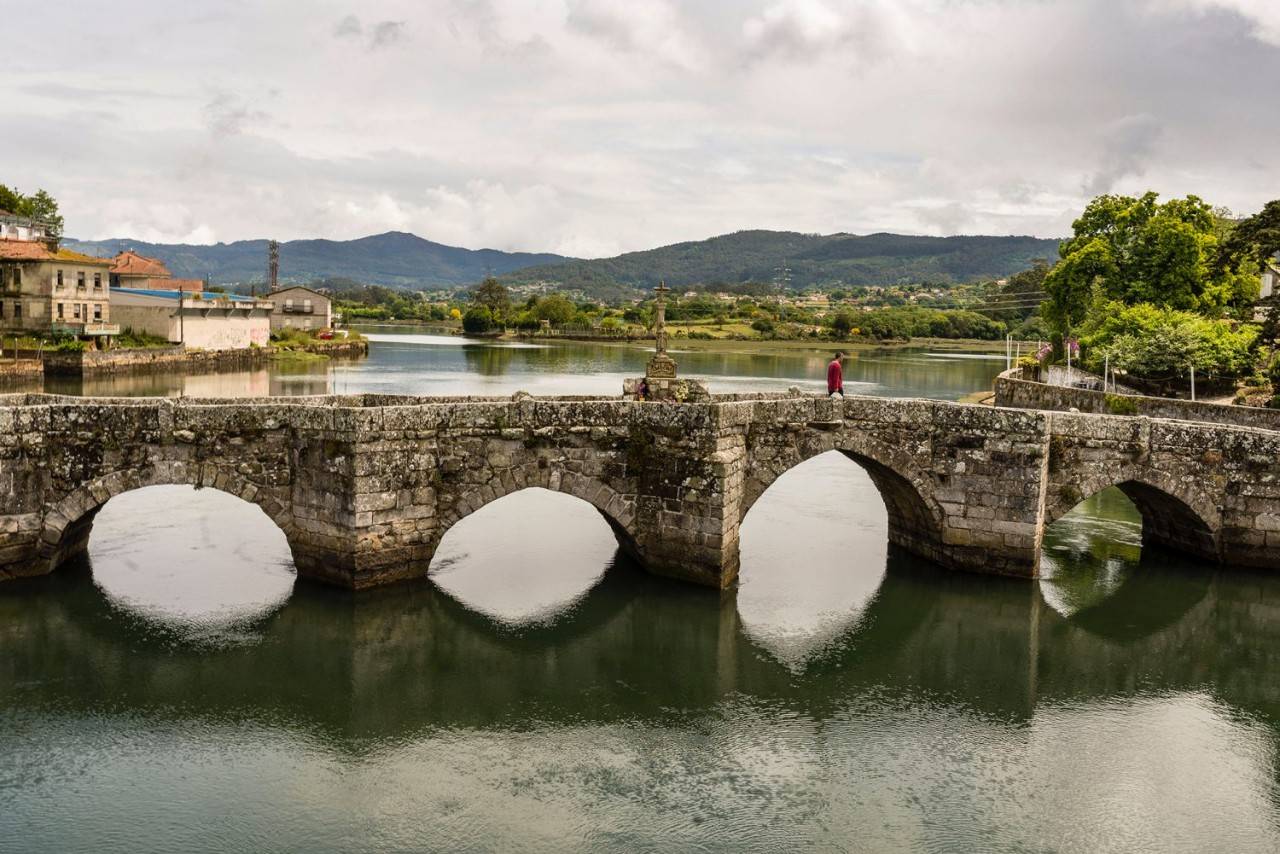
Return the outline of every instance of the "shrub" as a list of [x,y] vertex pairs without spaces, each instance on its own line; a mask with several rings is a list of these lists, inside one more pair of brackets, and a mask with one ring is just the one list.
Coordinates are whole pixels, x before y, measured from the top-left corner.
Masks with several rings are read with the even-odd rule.
[[1090,310],[1090,322],[1081,330],[1080,341],[1085,350],[1084,365],[1091,370],[1100,371],[1108,358],[1111,367],[1146,379],[1167,379],[1181,377],[1193,366],[1205,376],[1235,377],[1250,372],[1259,330],[1257,326],[1206,318],[1193,313],[1162,308],[1142,303],[1128,307],[1118,302],[1108,302]]
[[1115,415],[1133,415],[1137,414],[1137,403],[1131,399],[1121,395],[1111,394],[1107,394],[1105,397],[1106,406],[1109,413]]
[[464,331],[471,334],[480,334],[490,331],[494,326],[492,314],[487,306],[480,305],[469,309],[462,319],[462,326]]

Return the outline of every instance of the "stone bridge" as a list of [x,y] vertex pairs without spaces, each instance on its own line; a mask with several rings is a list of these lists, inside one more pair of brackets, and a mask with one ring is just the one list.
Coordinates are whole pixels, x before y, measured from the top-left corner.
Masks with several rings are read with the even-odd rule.
[[1220,562],[1269,567],[1280,564],[1280,433],[1225,425],[1089,414],[1013,410],[922,400],[852,397],[840,402],[805,396],[720,396],[694,404],[643,403],[617,398],[429,398],[369,395],[235,400],[101,399],[32,394],[0,397],[0,579],[47,573],[85,548],[95,513],[114,495],[151,485],[186,484],[223,490],[256,504],[286,533],[300,575],[356,589],[424,575],[441,538],[459,520],[504,495],[534,486],[583,498],[602,512],[627,550],[652,572],[723,589],[737,578],[739,527],[747,511],[777,477],[811,457],[835,450],[861,463],[879,489],[888,509],[890,542],[946,567],[1021,576],[1036,576],[1043,527],[1106,486],[1119,486],[1142,511],[1145,541]]

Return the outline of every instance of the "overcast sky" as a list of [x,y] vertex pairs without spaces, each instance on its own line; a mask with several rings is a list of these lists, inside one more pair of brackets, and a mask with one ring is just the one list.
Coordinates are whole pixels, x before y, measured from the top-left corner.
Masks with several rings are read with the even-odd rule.
[[7,45],[0,63],[0,181],[27,191],[44,186],[61,201],[69,236],[201,242],[263,237],[344,239],[398,229],[454,245],[602,256],[750,227],[809,231],[1063,235],[1085,200],[1102,191],[1193,193],[1246,214],[1280,193],[1280,0],[588,0],[433,0],[429,2],[0,1],[6,31],[30,35]]

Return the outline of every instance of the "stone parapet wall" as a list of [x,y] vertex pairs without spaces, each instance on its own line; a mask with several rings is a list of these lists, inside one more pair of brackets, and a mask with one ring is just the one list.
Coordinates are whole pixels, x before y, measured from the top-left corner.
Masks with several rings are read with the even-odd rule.
[[1006,373],[997,377],[994,384],[995,406],[1023,409],[1066,411],[1073,409],[1086,413],[1139,416],[1177,420],[1197,421],[1270,430],[1280,430],[1280,410],[1217,404],[1195,401],[1126,394],[1115,394],[1092,390],[1057,386],[1021,379]]

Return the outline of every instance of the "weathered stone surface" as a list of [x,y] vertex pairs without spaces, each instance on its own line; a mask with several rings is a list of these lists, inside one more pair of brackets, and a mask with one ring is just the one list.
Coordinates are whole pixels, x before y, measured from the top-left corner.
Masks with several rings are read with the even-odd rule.
[[1112,394],[1094,390],[1055,386],[1019,378],[1016,369],[999,376],[994,382],[995,406],[1056,411],[1075,410],[1086,413],[1121,415],[1134,415],[1177,420],[1197,421],[1270,430],[1280,430],[1280,410],[1221,404],[1129,394]]
[[627,548],[652,571],[719,588],[733,583],[737,573],[739,528],[748,510],[777,477],[814,455],[836,450],[863,464],[885,499],[892,543],[956,569],[1034,576],[1043,526],[1101,488],[1119,485],[1143,511],[1146,539],[1212,559],[1269,567],[1280,559],[1280,433],[1208,424],[969,406],[922,400],[723,395],[692,404],[641,403],[617,398],[423,398],[371,395],[245,400],[92,399],[46,395],[7,395],[0,400],[0,554],[0,578],[46,573],[85,545],[95,512],[113,495],[153,484],[186,484],[223,490],[260,506],[285,532],[302,576],[358,589],[424,574],[443,535],[461,518],[512,492],[535,486],[574,495],[598,509]]

